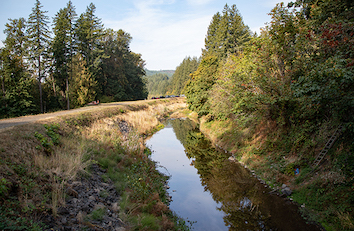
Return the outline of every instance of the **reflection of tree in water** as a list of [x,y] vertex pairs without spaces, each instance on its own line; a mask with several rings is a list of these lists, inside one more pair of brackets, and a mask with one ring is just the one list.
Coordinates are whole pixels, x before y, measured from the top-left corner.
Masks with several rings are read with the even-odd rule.
[[188,120],[183,121],[179,120],[175,120],[171,122],[177,137],[183,144],[188,157],[194,159],[194,165],[197,170],[206,191],[210,191],[214,200],[222,205],[218,208],[225,213],[224,219],[225,225],[229,227],[229,230],[320,230],[313,225],[307,225],[298,213],[297,206],[293,204],[286,203],[278,197],[267,193],[263,193],[265,189],[256,179],[251,177],[248,171],[239,164],[229,161],[227,154],[217,151],[198,129],[192,121]]
[[224,218],[225,223],[230,227],[230,230],[271,230],[267,225],[267,221],[270,216],[270,213],[264,211],[260,212],[260,207],[262,207],[262,198],[259,197],[259,191],[256,181],[249,177],[249,173],[240,165],[231,163],[227,160],[219,167],[213,168],[212,172],[212,176],[207,183],[209,191],[213,194],[213,199],[221,204],[220,210],[222,210],[226,215]]
[[172,125],[177,137],[183,144],[188,157],[194,159],[194,165],[201,177],[202,183],[206,190],[210,191],[215,201],[221,203],[220,209],[226,214],[224,218],[225,224],[230,227],[230,230],[261,230],[266,228],[263,221],[264,217],[260,213],[258,209],[258,205],[261,201],[256,197],[255,188],[255,181],[250,182],[249,175],[240,165],[234,164],[230,164],[227,159],[229,155],[222,152],[218,152],[190,120],[180,121],[182,120],[173,120]]
[[175,120],[170,120],[170,122],[176,135],[177,139],[184,145],[185,144],[187,139],[187,135],[189,132],[194,130],[197,129],[197,124],[191,120],[189,119],[181,120],[183,119],[173,119]]

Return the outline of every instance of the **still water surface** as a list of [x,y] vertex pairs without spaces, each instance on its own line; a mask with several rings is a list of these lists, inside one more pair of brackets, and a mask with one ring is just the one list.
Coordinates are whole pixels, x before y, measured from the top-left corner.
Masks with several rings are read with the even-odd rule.
[[228,155],[213,148],[191,120],[175,120],[167,121],[164,129],[153,135],[145,144],[153,151],[151,159],[159,163],[159,171],[170,176],[169,184],[170,188],[168,191],[173,200],[170,205],[171,210],[184,219],[192,222],[193,230],[273,230],[319,230],[316,226],[306,224],[299,214],[297,206],[292,203],[277,196],[269,193],[269,189],[266,188],[248,173],[240,164],[228,161]]

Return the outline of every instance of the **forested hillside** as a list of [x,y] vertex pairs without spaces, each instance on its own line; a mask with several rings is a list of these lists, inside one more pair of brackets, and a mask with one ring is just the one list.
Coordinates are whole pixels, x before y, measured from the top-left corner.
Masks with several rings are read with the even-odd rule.
[[0,48],[0,73],[1,83],[0,118],[40,113],[56,110],[73,108],[84,105],[93,100],[98,100],[105,102],[123,100],[134,100],[146,98],[148,93],[144,82],[142,78],[145,74],[143,61],[140,54],[133,53],[129,47],[132,38],[129,33],[122,30],[115,31],[104,26],[99,18],[95,14],[96,7],[92,3],[87,7],[86,11],[78,16],[75,11],[75,7],[70,0],[65,7],[59,10],[52,21],[47,16],[40,1],[36,0],[35,4],[28,18],[11,19],[6,23],[4,47]]
[[[350,1],[297,1],[289,5],[277,4],[270,13],[272,20],[258,35],[252,34],[235,6],[227,6],[213,16],[207,32],[201,62],[184,89],[190,109],[196,112],[204,123],[202,129],[209,132],[215,143],[223,145],[231,151],[237,159],[254,168],[268,184],[276,186],[283,183],[290,184],[294,191],[293,198],[303,206],[303,212],[322,224],[327,230],[354,230],[354,199],[353,195],[354,173],[354,135],[354,4]],[[318,154],[339,125],[343,126],[343,132],[322,162],[317,166],[313,164]],[[300,169],[300,175],[294,176],[294,168]]]
[[151,70],[145,69],[145,72],[147,77],[157,74],[165,74],[169,77],[172,77],[173,73],[174,75],[175,70],[159,70],[161,71]]
[[[191,73],[193,73],[197,68],[199,64],[200,60],[196,57],[190,58],[192,57],[186,57],[179,66],[178,65],[172,76],[166,71],[158,71],[160,72],[153,71],[147,71],[147,75],[146,80],[148,82],[147,86],[150,97],[155,96],[174,95],[178,95],[183,94],[183,90],[185,86],[185,84],[189,81],[191,77]],[[152,74],[153,75],[149,75],[148,73]],[[152,73],[157,73],[153,74]]]

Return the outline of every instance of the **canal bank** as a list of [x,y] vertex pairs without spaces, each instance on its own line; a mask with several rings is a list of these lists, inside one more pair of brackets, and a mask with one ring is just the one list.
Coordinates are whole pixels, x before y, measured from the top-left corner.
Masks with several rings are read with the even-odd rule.
[[315,222],[319,224],[326,230],[354,230],[354,219],[352,209],[354,205],[353,190],[353,154],[350,144],[352,139],[348,130],[344,131],[320,164],[314,168],[312,163],[337,128],[337,126],[329,121],[320,124],[315,128],[303,123],[300,130],[296,127],[285,129],[275,121],[241,115],[236,118],[231,118],[219,120],[210,116],[205,116],[198,119],[202,133],[210,139],[213,145],[229,152],[233,158],[246,167],[262,182],[269,186],[280,195],[283,188],[289,188],[293,193],[287,198],[300,204],[301,215],[309,222]]

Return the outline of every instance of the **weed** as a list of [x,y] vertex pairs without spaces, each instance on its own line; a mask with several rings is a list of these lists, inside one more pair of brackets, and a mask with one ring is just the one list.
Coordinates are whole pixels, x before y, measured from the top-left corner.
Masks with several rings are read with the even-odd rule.
[[53,147],[54,145],[58,145],[61,142],[59,141],[60,135],[58,134],[59,124],[55,123],[53,124],[49,124],[51,125],[44,124],[44,126],[46,129],[46,133],[48,137],[44,136],[43,134],[39,133],[36,131],[34,135],[41,144],[42,145],[35,148],[40,149],[41,149],[41,146],[43,147],[45,152],[47,153],[51,153],[53,151]]
[[9,183],[5,178],[1,178],[0,181],[0,196],[5,196],[7,193],[9,189],[8,186],[10,185],[10,181]]
[[159,230],[160,228],[157,218],[150,214],[143,214],[141,219],[141,223],[140,227],[137,228],[143,230],[148,228],[150,230]]
[[101,191],[100,190],[99,196],[103,198],[107,198],[109,196],[109,192],[108,192],[105,190]]
[[90,215],[89,216],[92,220],[96,220],[98,221],[102,220],[105,214],[105,209],[103,208],[99,208],[97,209],[92,211]]

